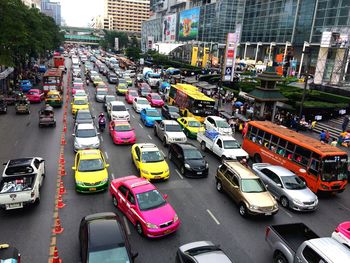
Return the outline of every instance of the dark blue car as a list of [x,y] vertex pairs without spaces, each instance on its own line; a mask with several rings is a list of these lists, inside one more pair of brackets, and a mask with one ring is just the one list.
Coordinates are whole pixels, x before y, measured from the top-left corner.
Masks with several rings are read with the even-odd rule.
[[155,108],[147,108],[142,110],[141,109],[140,116],[141,120],[144,124],[145,126],[149,127],[153,127],[156,120],[162,120],[162,117],[159,111]]
[[23,93],[24,92],[28,92],[31,88],[32,90],[32,82],[31,84],[30,80],[21,80],[20,83],[20,87]]

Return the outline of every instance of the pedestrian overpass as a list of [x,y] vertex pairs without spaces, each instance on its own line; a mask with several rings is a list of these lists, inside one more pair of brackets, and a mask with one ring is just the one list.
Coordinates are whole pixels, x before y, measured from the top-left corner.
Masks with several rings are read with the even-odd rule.
[[100,41],[103,37],[103,32],[104,31],[91,28],[76,27],[62,26],[61,27],[61,31],[64,31],[65,43],[73,44],[92,45],[99,45]]

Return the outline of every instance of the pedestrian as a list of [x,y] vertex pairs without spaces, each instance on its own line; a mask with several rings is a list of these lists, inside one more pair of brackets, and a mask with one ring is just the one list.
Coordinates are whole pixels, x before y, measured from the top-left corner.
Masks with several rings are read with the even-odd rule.
[[331,143],[332,146],[337,146],[338,143],[336,138],[333,138],[333,141]]
[[320,134],[320,140],[321,142],[325,142],[326,138],[326,133],[323,129]]
[[343,132],[346,131],[347,127],[349,123],[349,117],[346,115],[344,118],[342,125],[342,130]]
[[328,143],[329,143],[330,138],[330,134],[328,130],[326,130],[325,135],[325,142]]

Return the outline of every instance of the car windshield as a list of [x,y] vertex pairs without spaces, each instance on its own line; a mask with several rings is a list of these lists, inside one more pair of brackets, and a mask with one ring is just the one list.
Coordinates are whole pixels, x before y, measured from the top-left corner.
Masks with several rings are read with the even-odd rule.
[[152,78],[160,78],[160,74],[149,74],[149,77]]
[[286,189],[292,190],[296,190],[305,189],[306,187],[305,183],[297,176],[293,175],[289,176],[282,176],[281,179]]
[[142,163],[146,163],[159,162],[164,161],[164,158],[162,154],[158,151],[145,151],[143,152],[141,157]]
[[107,263],[129,263],[131,262],[127,251],[125,247],[123,246],[124,247],[120,247],[109,249],[97,251],[93,251],[89,252],[88,261],[90,263],[102,263],[100,262]]
[[180,125],[174,124],[170,124],[166,125],[166,131],[169,132],[181,132],[182,130]]
[[77,129],[76,133],[76,137],[83,138],[93,137],[97,136],[96,131],[95,129]]
[[240,149],[241,147],[239,143],[237,141],[233,140],[225,140],[223,141],[224,147],[224,149]]
[[108,91],[107,93],[107,90],[97,90],[96,93],[98,95],[107,95]]
[[76,84],[83,84],[83,81],[80,79],[75,79],[73,85]]
[[201,126],[200,122],[196,121],[189,121],[188,124],[189,127],[201,127]]
[[49,95],[47,95],[47,98],[50,99],[59,99],[59,95],[53,94]]
[[126,80],[124,79],[119,79],[119,84],[126,84]]
[[184,156],[185,160],[196,160],[203,159],[203,158],[200,152],[196,149],[187,149],[185,150],[184,151]]
[[157,93],[156,95],[152,95],[152,99],[157,100],[161,100],[161,98]]
[[146,93],[150,93],[151,91],[151,89],[147,87],[141,87],[141,92]]
[[147,111],[147,116],[154,117],[160,117],[161,116],[159,112],[157,111]]
[[74,105],[83,105],[87,104],[87,101],[85,100],[74,100]]
[[91,114],[88,112],[79,112],[79,110],[76,118],[77,119],[92,119]]
[[347,177],[348,165],[347,160],[347,156],[345,155],[343,156],[333,156],[325,158],[322,162],[323,170],[322,168],[321,180],[327,182],[342,180],[345,180]]
[[133,129],[129,126],[131,125],[124,124],[126,125],[118,125],[114,126],[114,130],[117,131],[121,132],[126,131],[130,131]]
[[105,169],[104,168],[104,167],[102,159],[90,159],[86,160],[80,160],[79,164],[78,171],[83,172],[97,171]]
[[259,179],[243,179],[242,182],[242,192],[249,193],[256,193],[265,192],[266,190],[261,180]]
[[106,96],[105,99],[106,102],[116,101],[116,98],[113,96]]
[[218,128],[230,128],[230,127],[226,121],[222,120],[217,120],[216,123]]
[[169,112],[175,113],[179,113],[179,109],[177,107],[169,106],[168,109]]
[[13,166],[9,167],[6,169],[6,173],[7,175],[24,174],[33,173],[34,171],[34,169],[30,166],[24,165],[22,166]]
[[134,97],[138,95],[139,94],[135,91],[130,92],[129,90],[129,94],[128,92],[129,96],[134,96]]
[[165,201],[163,196],[157,191],[159,190],[152,190],[147,192],[136,194],[137,201],[139,206],[139,209],[142,211],[154,209],[162,206],[166,204],[166,201]]
[[148,102],[148,100],[144,99],[146,100],[139,100],[141,99],[137,100],[138,105],[139,104],[144,104],[142,105],[146,104],[150,104]]
[[126,107],[123,105],[115,105],[112,107],[112,111],[126,111]]

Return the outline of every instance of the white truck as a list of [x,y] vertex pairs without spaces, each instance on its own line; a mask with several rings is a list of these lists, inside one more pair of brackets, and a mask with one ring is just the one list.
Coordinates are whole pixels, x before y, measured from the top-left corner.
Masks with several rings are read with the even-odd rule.
[[237,142],[233,136],[222,135],[218,135],[214,137],[207,136],[207,133],[197,133],[197,139],[200,144],[202,152],[208,150],[212,152],[216,155],[222,160],[229,159],[237,159],[237,160],[245,158],[248,159],[249,156],[247,152],[241,148],[241,145]]
[[175,142],[181,143],[185,143],[187,140],[187,138],[178,122],[174,120],[167,120],[157,121],[156,119],[154,126],[154,135],[160,138],[160,139],[165,147],[171,143],[177,143]]
[[30,158],[25,158],[9,160],[8,162],[4,163],[5,168],[0,179],[0,208],[7,210],[22,208],[27,205],[40,203],[40,189],[43,183],[43,180],[45,176],[45,161],[39,157],[34,157]]

